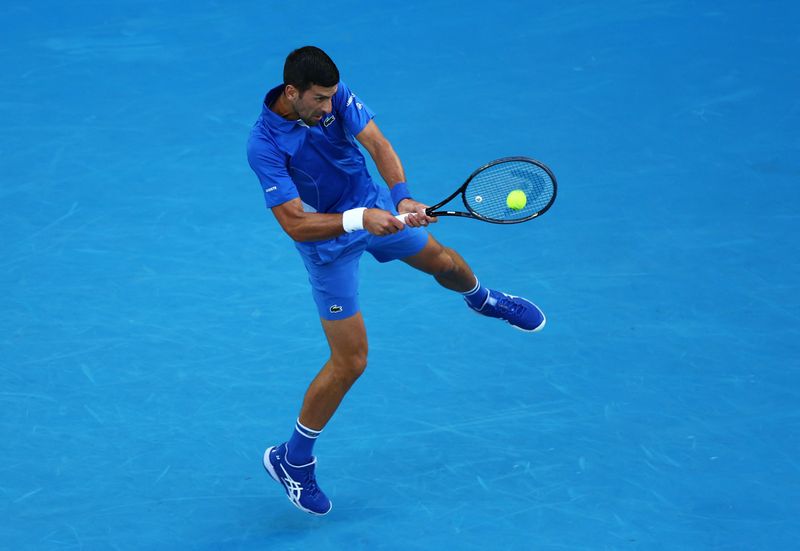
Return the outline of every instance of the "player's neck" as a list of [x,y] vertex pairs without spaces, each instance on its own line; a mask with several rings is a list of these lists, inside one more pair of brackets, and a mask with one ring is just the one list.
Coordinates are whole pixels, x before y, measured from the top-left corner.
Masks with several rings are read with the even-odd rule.
[[300,118],[293,108],[291,104],[284,94],[282,92],[268,108],[285,119],[292,120],[296,120]]

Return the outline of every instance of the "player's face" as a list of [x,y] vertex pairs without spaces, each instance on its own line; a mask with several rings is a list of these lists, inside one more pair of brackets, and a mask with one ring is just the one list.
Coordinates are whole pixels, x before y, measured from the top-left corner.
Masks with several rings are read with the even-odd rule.
[[301,94],[295,90],[294,98],[289,97],[293,107],[299,118],[303,120],[307,125],[312,126],[318,124],[326,115],[332,111],[332,97],[337,92],[338,84],[331,87],[325,87],[312,84],[311,88],[305,91]]

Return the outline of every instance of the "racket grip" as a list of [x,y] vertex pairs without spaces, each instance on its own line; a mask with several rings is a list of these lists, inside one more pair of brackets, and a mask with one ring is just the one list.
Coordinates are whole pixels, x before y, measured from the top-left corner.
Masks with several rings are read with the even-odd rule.
[[[401,213],[403,214],[396,215],[396,218],[405,224],[406,222],[407,217],[413,213]],[[425,209],[425,214],[429,216],[431,216],[432,209],[429,207]]]

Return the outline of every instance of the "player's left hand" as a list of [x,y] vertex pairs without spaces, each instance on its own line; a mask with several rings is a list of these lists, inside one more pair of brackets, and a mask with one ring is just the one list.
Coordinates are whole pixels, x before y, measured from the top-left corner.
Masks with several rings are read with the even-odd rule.
[[426,205],[412,199],[408,198],[401,201],[398,205],[398,214],[411,213],[404,222],[411,227],[422,227],[427,226],[431,223],[436,223],[439,218],[429,216],[425,213]]

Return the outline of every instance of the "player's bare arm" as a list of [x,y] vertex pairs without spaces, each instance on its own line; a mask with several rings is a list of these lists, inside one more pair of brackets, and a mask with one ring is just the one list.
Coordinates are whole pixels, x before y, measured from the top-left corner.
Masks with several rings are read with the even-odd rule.
[[[373,159],[382,177],[390,189],[399,182],[405,182],[405,173],[399,158],[388,139],[384,136],[375,122],[372,119],[356,137]],[[430,223],[437,222],[436,218],[427,216],[424,210],[427,205],[409,198],[401,201],[397,206],[399,213],[414,213],[415,215],[407,218],[406,223],[413,227],[426,226]]]
[[382,133],[374,120],[371,120],[356,137],[373,159],[382,177],[391,188],[396,183],[405,181],[405,174],[400,160],[393,148],[391,144]]
[[[324,213],[304,212],[300,198],[296,198],[272,208],[273,213],[284,231],[295,241],[304,242],[332,239],[345,233],[343,222],[343,214],[337,213]],[[395,233],[403,229],[404,224],[389,212],[381,209],[365,209],[363,213],[363,228],[373,235],[387,235]]]

